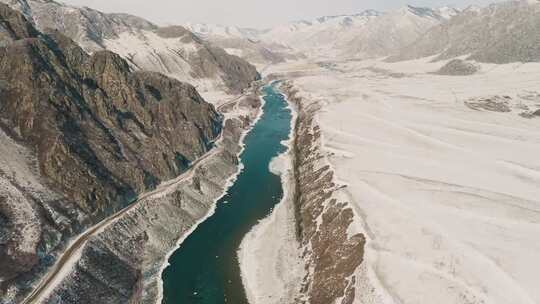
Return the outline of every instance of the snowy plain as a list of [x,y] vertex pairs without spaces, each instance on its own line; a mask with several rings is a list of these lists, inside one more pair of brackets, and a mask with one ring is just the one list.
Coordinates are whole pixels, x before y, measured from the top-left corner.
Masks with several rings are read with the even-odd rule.
[[[365,231],[367,239],[364,262],[357,272],[362,279],[358,281],[356,303],[539,303],[540,241],[540,117],[522,117],[523,112],[540,109],[540,98],[522,98],[540,93],[540,64],[481,65],[481,72],[470,76],[444,76],[432,74],[446,62],[432,62],[428,59],[396,63],[387,63],[379,60],[315,63],[294,63],[271,68],[267,73],[277,73],[292,80],[304,99],[318,102],[323,106],[317,118],[322,130],[324,146],[339,179],[348,185],[347,190],[357,214],[356,223],[359,231]],[[465,103],[473,98],[489,98],[493,96],[508,96],[506,103],[511,111],[501,112],[472,108]]]

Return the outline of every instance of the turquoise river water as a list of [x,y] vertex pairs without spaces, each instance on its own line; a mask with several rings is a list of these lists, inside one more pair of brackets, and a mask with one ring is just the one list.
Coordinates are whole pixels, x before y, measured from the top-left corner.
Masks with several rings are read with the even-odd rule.
[[164,289],[163,304],[222,304],[227,303],[248,304],[241,280],[237,251],[243,238],[258,221],[269,215],[273,208],[282,198],[283,192],[280,178],[269,171],[269,163],[273,158],[286,151],[286,147],[280,143],[289,138],[291,130],[290,125],[292,116],[284,96],[279,93],[273,84],[263,88],[265,102],[263,115],[245,139],[245,149],[241,156],[244,169],[226,195],[218,202],[215,213],[205,221],[182,243],[180,247],[169,259],[170,266],[165,269],[162,276]]

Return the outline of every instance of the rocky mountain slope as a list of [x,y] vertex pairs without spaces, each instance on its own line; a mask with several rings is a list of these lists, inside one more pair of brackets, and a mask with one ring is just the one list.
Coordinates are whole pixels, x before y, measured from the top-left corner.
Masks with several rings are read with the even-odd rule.
[[184,172],[192,162],[208,151],[221,129],[221,117],[210,104],[206,103],[192,86],[153,72],[132,71],[127,61],[110,51],[97,51],[90,56],[73,41],[57,31],[40,32],[18,12],[0,3],[0,153],[0,269],[0,298],[7,300],[9,294],[22,290],[50,265],[70,237],[130,203],[141,193]]
[[255,68],[250,64],[236,56],[230,55],[220,48],[203,41],[181,26],[161,27],[141,18],[125,14],[107,14],[88,8],[79,8],[47,0],[1,0],[10,6],[23,12],[40,29],[52,28],[58,30],[82,46],[84,50],[91,53],[102,50],[110,50],[119,54],[137,69],[158,72],[196,85],[200,91],[208,91],[223,90],[232,93],[238,93],[259,77]]
[[407,6],[396,11],[385,13],[370,10],[354,15],[332,16],[323,17],[310,21],[301,21],[274,28],[260,35],[260,40],[286,45],[314,57],[331,57],[362,58],[386,56],[415,40],[432,27],[457,14],[457,10],[449,8],[432,9]]
[[532,62],[540,60],[540,7],[540,1],[511,1],[491,5],[485,8],[478,8],[472,7],[465,10],[454,18],[434,27],[413,43],[401,50],[399,55],[390,58],[391,61],[407,60],[436,55],[435,60],[443,60],[465,55],[470,59],[482,62],[498,63],[521,62]]

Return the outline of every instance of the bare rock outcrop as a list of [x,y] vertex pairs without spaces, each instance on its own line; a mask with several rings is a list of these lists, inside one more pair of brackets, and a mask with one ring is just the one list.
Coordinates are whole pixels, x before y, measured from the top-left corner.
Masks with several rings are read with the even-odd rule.
[[333,172],[321,150],[321,131],[314,117],[319,108],[318,104],[306,102],[296,95],[294,88],[290,86],[285,87],[289,100],[296,104],[298,115],[294,131],[296,136],[293,148],[294,154],[294,166],[296,183],[295,188],[295,219],[297,227],[297,237],[303,249],[303,258],[306,263],[305,269],[307,274],[302,284],[302,290],[295,303],[325,304],[329,303],[352,304],[355,298],[355,272],[363,261],[366,238],[361,233],[350,235],[349,228],[353,221],[353,211],[348,202],[343,200],[338,194],[340,186],[336,184]]
[[460,76],[473,75],[479,71],[479,67],[472,63],[464,60],[458,59],[453,59],[440,68],[435,74],[443,75],[456,76]]

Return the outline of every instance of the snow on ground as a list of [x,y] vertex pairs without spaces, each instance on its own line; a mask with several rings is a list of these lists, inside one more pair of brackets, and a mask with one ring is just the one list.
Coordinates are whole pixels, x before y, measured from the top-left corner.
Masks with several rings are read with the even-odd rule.
[[[7,242],[15,244],[10,250],[14,250],[20,254],[34,254],[41,235],[41,222],[32,200],[28,197],[30,193],[40,198],[40,193],[45,193],[50,191],[40,183],[37,170],[37,161],[25,147],[21,146],[8,136],[4,131],[0,129],[0,214],[6,216],[10,219],[11,223],[0,223],[0,241],[5,247]],[[7,231],[1,230],[5,224],[14,227]],[[3,282],[3,275],[0,275],[0,282]]]
[[129,62],[134,68],[144,70],[160,72],[165,72],[169,76],[194,85],[199,93],[206,101],[219,106],[237,97],[227,93],[220,77],[213,78],[206,78],[194,77],[189,58],[198,52],[198,46],[192,43],[186,43],[181,41],[177,38],[162,38],[155,33],[150,31],[142,31],[136,35],[130,32],[121,33],[119,38],[106,40],[104,42],[106,48],[121,55],[123,58],[129,58]]
[[[538,283],[540,247],[540,118],[521,118],[517,97],[532,92],[540,92],[540,64],[482,65],[481,73],[470,76],[443,76],[430,74],[444,64],[419,60],[392,64],[374,60],[354,62],[338,62],[322,65],[306,64],[276,67],[272,72],[289,72],[304,98],[320,101],[324,106],[318,117],[328,152],[332,152],[330,160],[340,180],[348,184],[347,188],[358,215],[357,221],[367,233],[365,262],[358,271],[364,278],[358,282],[357,303],[540,303]],[[464,104],[468,99],[496,95],[511,96],[510,113],[473,109]],[[531,102],[530,107],[540,107],[539,102]]]
[[226,48],[225,51],[230,54],[233,55],[240,57],[242,57],[244,54],[243,50],[238,48]]

